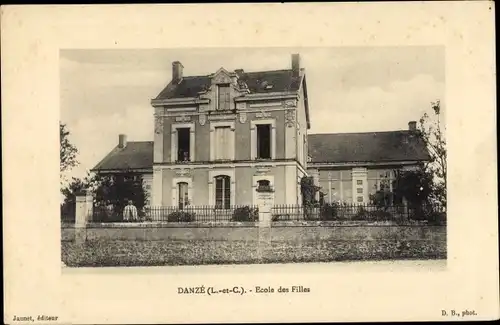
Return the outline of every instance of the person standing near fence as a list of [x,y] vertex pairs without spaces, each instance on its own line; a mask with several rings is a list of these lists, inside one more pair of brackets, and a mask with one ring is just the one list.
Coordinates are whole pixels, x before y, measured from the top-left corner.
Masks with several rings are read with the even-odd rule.
[[133,201],[129,199],[128,204],[124,209],[123,214],[124,221],[137,221],[138,219],[138,215],[137,208],[133,205]]

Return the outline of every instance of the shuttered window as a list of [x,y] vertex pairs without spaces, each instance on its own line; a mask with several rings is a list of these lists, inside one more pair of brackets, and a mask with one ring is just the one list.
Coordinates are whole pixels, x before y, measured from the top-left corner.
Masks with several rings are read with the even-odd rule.
[[230,89],[229,85],[219,85],[218,88],[218,110],[229,110],[230,108]]
[[221,127],[215,127],[215,132],[214,151],[216,160],[231,160],[232,158],[233,142],[232,144],[233,139],[231,127],[227,126]]

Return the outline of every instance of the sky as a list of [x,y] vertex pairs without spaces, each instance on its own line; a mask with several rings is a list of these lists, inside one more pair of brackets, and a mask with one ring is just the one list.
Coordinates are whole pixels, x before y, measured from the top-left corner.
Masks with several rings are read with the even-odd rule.
[[70,140],[79,150],[78,159],[81,164],[69,173],[68,177],[82,177],[116,146],[119,134],[125,133],[129,141],[153,141],[153,109],[149,102],[170,82],[172,61],[180,61],[184,67],[184,75],[207,75],[215,72],[222,67],[228,70],[243,69],[249,72],[253,71],[291,69],[291,53],[300,53],[300,66],[306,70],[311,126],[310,133],[368,132],[406,129],[410,120],[418,121],[424,112],[432,113],[430,102],[441,100],[443,111],[445,107],[444,97],[445,87],[445,59],[444,46],[415,47],[350,47],[320,48],[215,48],[124,50],[60,50],[60,99],[61,121],[66,124],[70,132]]

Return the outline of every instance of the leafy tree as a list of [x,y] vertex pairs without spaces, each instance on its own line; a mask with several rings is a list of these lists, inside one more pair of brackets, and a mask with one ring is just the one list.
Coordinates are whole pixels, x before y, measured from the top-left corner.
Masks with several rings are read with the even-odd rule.
[[432,175],[426,170],[424,166],[420,166],[413,170],[398,170],[395,185],[395,195],[405,198],[411,208],[417,209],[426,205],[431,197],[433,189],[433,184]]
[[318,203],[315,199],[316,194],[321,188],[315,185],[314,184],[314,179],[309,176],[305,176],[301,178],[300,186],[302,197],[302,204],[304,208],[304,218],[309,220],[309,217],[312,213],[312,208]]
[[302,200],[302,204],[307,206],[308,205],[312,205],[316,203],[315,197],[317,192],[321,189],[320,188],[314,185],[314,179],[309,176],[305,176],[301,178],[300,189],[301,187]]
[[144,207],[147,199],[147,193],[143,187],[141,174],[133,173],[128,173],[117,175],[104,175],[98,174],[92,175],[88,174],[85,178],[81,179],[73,178],[71,182],[65,187],[61,191],[65,198],[61,208],[61,215],[74,214],[74,209],[76,202],[76,195],[81,194],[87,191],[91,192],[94,198],[94,208],[97,213],[104,211],[104,208],[112,207],[111,215],[121,216],[121,212],[127,203],[128,200],[132,200],[139,211]]
[[128,200],[132,200],[134,204],[139,210],[143,208],[147,200],[147,194],[143,186],[141,174],[127,172],[127,173],[116,175],[95,175],[90,182],[90,187],[94,194],[95,200],[95,204],[99,206],[106,205],[112,205],[115,210],[122,211]]
[[432,176],[432,191],[430,194],[433,200],[440,203],[444,207],[446,207],[447,179],[447,156],[445,132],[445,127],[441,122],[441,104],[439,100],[430,104],[434,113],[434,118],[433,120],[426,112],[420,120],[420,133],[424,142],[428,149],[430,156],[430,162],[424,165],[424,170]]
[[61,183],[65,180],[64,172],[65,172],[78,165],[77,156],[78,150],[69,140],[70,133],[66,125],[60,122],[60,163]]
[[61,217],[66,219],[68,221],[74,221],[75,214],[76,196],[77,195],[84,192],[88,188],[89,184],[87,179],[82,180],[82,179],[75,178],[73,177],[71,181],[66,186],[61,189],[61,192],[64,196],[64,200],[61,206]]

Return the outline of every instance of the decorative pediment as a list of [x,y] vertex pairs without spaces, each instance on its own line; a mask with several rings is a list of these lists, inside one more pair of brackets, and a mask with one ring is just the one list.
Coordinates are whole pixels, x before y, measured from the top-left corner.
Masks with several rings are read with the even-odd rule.
[[232,82],[231,76],[230,75],[228,71],[221,67],[214,75],[212,79],[212,84],[231,84]]

